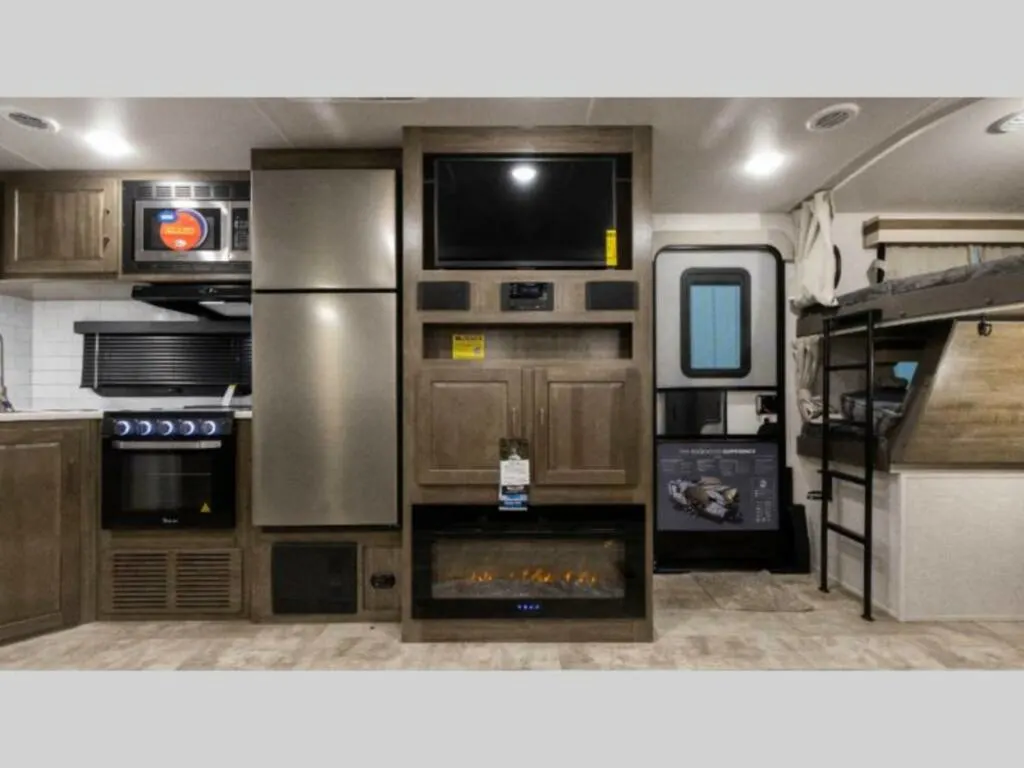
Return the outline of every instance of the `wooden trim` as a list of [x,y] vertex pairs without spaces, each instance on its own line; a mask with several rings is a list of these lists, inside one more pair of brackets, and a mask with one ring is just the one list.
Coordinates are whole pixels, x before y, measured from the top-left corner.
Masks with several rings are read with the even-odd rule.
[[872,248],[881,245],[907,246],[914,245],[961,245],[965,244],[986,245],[1005,245],[1024,244],[1024,218],[988,219],[946,219],[873,217],[862,224],[863,243],[865,248]]
[[648,620],[431,620],[407,621],[402,624],[402,642],[618,642],[625,643],[653,641],[653,626]]
[[428,154],[439,153],[452,154],[471,153],[577,153],[610,154],[634,152],[634,129],[630,127],[577,127],[565,126],[533,129],[510,127],[480,128],[425,128],[407,129],[421,132],[421,151]]
[[402,166],[402,148],[340,149],[252,149],[250,165],[252,170],[348,169],[393,169],[400,170]]

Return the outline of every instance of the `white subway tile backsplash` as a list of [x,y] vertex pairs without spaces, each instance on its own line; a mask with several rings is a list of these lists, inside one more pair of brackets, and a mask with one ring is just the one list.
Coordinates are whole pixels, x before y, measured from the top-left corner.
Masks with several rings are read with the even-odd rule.
[[0,332],[4,339],[4,377],[10,399],[15,408],[23,410],[32,407],[32,392],[31,379],[33,318],[32,303],[26,300],[12,297],[0,296]]

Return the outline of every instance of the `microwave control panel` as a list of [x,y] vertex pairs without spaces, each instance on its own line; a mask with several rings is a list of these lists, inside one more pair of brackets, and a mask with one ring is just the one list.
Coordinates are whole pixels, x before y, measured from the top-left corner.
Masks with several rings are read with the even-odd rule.
[[553,284],[548,282],[511,282],[501,284],[501,311],[554,311],[554,297]]

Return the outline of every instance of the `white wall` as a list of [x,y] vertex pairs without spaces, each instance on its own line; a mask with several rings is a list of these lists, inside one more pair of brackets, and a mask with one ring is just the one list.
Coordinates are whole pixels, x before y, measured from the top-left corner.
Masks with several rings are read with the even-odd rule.
[[31,371],[32,361],[33,326],[32,304],[27,300],[0,295],[0,335],[4,337],[5,378],[9,398],[16,409],[23,410],[32,407]]

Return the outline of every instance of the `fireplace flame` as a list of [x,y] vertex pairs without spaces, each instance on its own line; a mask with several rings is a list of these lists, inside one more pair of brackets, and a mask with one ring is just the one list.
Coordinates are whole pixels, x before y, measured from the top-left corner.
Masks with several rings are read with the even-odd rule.
[[[565,584],[574,584],[582,586],[595,586],[599,580],[597,576],[587,571],[576,573],[570,570],[565,571],[560,577],[548,570],[541,568],[532,569],[527,568],[518,573],[510,572],[507,577],[510,580],[518,580],[526,582],[550,584],[558,581]],[[468,581],[474,583],[483,583],[495,581],[496,576],[495,572],[486,571],[474,571],[468,576]]]

